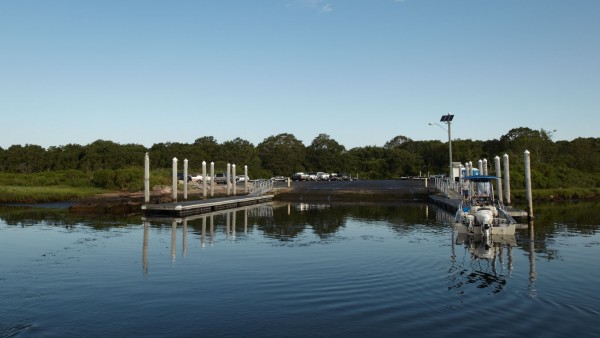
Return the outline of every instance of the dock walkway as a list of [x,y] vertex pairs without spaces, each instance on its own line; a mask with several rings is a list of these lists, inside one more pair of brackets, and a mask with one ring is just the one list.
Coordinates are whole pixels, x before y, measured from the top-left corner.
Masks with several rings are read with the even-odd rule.
[[142,210],[145,215],[154,216],[162,216],[183,217],[216,211],[229,209],[267,202],[273,200],[273,195],[263,195],[261,196],[255,196],[251,197],[247,196],[234,196],[191,201],[185,201],[168,203],[154,204],[146,204],[142,205]]
[[[430,195],[429,197],[434,203],[443,208],[447,210],[452,212],[456,212],[460,203],[460,196],[452,196],[449,198],[442,195]],[[523,210],[511,207],[507,207],[508,214],[514,218],[527,218],[527,212]]]

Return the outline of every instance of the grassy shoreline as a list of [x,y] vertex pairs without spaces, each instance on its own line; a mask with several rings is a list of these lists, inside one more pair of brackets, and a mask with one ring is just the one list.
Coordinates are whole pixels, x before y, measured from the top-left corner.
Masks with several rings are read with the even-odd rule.
[[[106,194],[115,191],[92,187],[76,187],[59,185],[55,186],[24,186],[0,185],[0,203],[30,203],[28,204],[55,202],[70,201],[74,201],[86,199],[106,199]],[[533,199],[536,201],[562,201],[585,200],[600,200],[600,188],[566,188],[564,189],[539,189],[533,191]],[[525,191],[521,189],[511,191],[511,196],[514,201],[525,201]],[[120,192],[124,195],[134,196],[143,193],[141,190],[136,192]],[[293,194],[293,188],[287,194]]]
[[12,186],[0,185],[0,203],[32,203],[30,204],[40,203],[57,202],[78,200],[86,198],[92,198],[108,191],[107,190],[98,188],[90,187],[53,186]]

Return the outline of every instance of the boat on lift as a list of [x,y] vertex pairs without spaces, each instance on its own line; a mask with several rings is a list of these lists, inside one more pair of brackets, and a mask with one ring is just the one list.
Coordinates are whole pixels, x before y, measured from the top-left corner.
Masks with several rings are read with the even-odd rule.
[[461,200],[455,218],[454,225],[458,233],[478,235],[483,235],[487,239],[494,235],[514,235],[515,232],[516,222],[508,213],[503,204],[494,199],[494,194],[493,183],[500,179],[499,177],[483,175],[463,176],[461,182]]

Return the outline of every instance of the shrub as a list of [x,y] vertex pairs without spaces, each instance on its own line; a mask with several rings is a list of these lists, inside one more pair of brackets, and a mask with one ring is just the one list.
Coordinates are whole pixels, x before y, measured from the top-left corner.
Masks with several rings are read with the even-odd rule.
[[104,169],[98,170],[93,173],[92,184],[97,187],[102,188],[110,189],[115,188],[115,173],[113,170]]

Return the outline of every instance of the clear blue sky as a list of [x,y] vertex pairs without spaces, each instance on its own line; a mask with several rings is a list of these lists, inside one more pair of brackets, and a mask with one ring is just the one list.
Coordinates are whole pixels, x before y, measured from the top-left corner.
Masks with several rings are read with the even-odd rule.
[[600,137],[600,0],[213,0],[179,1],[125,0],[112,1],[0,0],[0,146],[6,148],[14,144],[36,144],[45,147],[75,143],[84,145],[99,139],[150,146],[160,142],[192,142],[201,136],[214,136],[219,143],[239,137],[256,145],[269,136],[290,132],[307,145],[322,132],[349,148],[373,145],[381,146],[399,134],[417,140],[447,140],[447,133],[433,124],[450,111],[455,117],[452,126],[453,139],[495,140],[517,126],[554,131],[554,140],[571,140],[577,137]]

